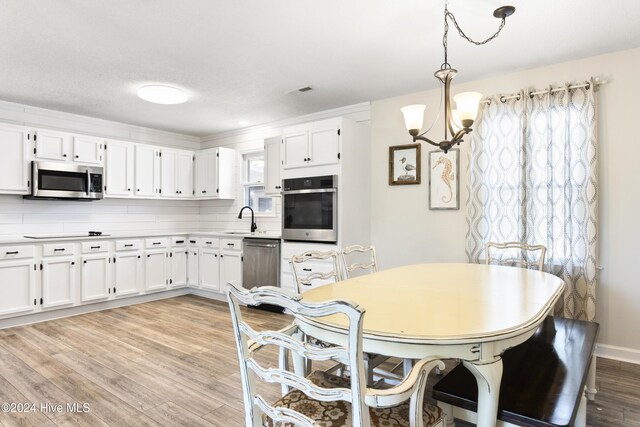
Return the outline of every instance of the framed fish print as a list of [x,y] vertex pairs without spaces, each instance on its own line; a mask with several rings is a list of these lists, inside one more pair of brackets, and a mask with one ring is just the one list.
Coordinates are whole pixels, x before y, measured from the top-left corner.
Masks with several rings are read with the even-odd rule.
[[459,210],[459,149],[450,149],[447,154],[440,150],[433,151],[429,152],[429,208],[432,210]]
[[393,146],[389,147],[389,185],[405,185],[420,184],[421,180],[421,144],[409,144],[405,145]]

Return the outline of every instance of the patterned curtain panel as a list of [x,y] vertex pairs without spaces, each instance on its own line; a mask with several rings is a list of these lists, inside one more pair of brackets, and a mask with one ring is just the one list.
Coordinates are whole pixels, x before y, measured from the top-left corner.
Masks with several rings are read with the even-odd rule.
[[589,87],[552,91],[530,97],[524,90],[518,99],[509,99],[502,102],[499,97],[493,97],[490,104],[484,104],[470,146],[467,216],[468,227],[466,249],[469,262],[481,262],[485,259],[484,246],[488,241],[505,242],[516,241],[531,244],[544,244],[547,248],[545,270],[562,278],[568,286],[565,295],[557,307],[556,314],[571,318],[593,320],[595,316],[595,299],[598,231],[597,222],[597,162],[596,111],[593,82]]

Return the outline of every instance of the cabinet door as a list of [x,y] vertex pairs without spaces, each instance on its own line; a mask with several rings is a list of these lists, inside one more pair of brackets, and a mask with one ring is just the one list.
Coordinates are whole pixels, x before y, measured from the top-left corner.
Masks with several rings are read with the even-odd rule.
[[217,249],[200,248],[199,267],[199,272],[200,288],[205,289],[219,291],[220,287],[220,260]]
[[236,167],[237,169],[237,154],[235,150],[227,148],[221,147],[217,149],[216,158],[216,169],[215,169],[217,185],[216,192],[219,199],[235,199],[238,191]]
[[199,282],[199,248],[189,248],[187,258],[187,281],[189,286],[197,287]]
[[158,187],[156,179],[158,165],[159,153],[152,146],[140,145],[135,145],[135,196],[152,197],[158,196]]
[[0,147],[2,147],[2,155],[0,155],[0,193],[19,194],[27,194],[30,192],[28,187],[29,175],[29,133],[27,129],[20,127],[0,124]]
[[145,262],[145,290],[150,291],[163,290],[167,288],[168,282],[166,271],[167,255],[166,250],[158,250],[156,251],[147,251]]
[[49,308],[72,304],[73,302],[73,291],[75,287],[75,258],[71,257],[56,257],[43,260],[42,279],[42,284],[43,308]]
[[85,302],[103,299],[107,299],[110,295],[110,272],[111,260],[108,254],[101,254],[103,255],[82,256],[82,263],[81,286],[81,301]]
[[215,150],[206,150],[195,153],[194,189],[196,198],[214,198],[217,196],[216,191],[217,186],[216,173],[216,157]]
[[106,195],[115,196],[129,196],[132,194],[133,174],[134,169],[133,158],[133,145],[125,142],[109,142],[106,152]]
[[286,169],[298,167],[303,167],[307,165],[308,151],[308,135],[306,131],[283,136],[282,143],[281,142],[282,147],[281,151],[282,167]]
[[33,259],[27,259],[29,260],[0,262],[0,316],[17,313],[24,313],[33,311],[36,307],[35,302],[35,293],[34,266]]
[[39,159],[66,160],[68,155],[70,135],[68,134],[50,131],[37,130],[34,137],[35,141],[35,151],[34,156]]
[[115,269],[114,292],[117,297],[131,295],[135,295],[140,293],[140,281],[142,274],[142,263],[141,254],[136,251],[130,252],[117,253],[115,257]]
[[264,151],[266,172],[265,170],[265,194],[279,195],[281,191],[280,169],[281,165],[280,156],[280,146],[281,142],[280,138],[273,138],[265,141]]
[[187,251],[186,247],[181,249],[175,249],[171,251],[170,261],[171,263],[171,270],[170,287],[174,288],[178,287],[182,287],[187,285]]
[[224,291],[225,288],[228,283],[233,281],[237,286],[242,286],[242,253],[238,251],[223,251],[221,252],[220,269],[220,290]]
[[334,164],[338,163],[339,141],[338,129],[335,125],[309,130],[309,157],[308,166],[314,166],[319,165]]
[[179,152],[177,159],[178,163],[177,168],[177,186],[178,196],[182,198],[192,198],[194,194],[193,182],[194,178],[194,154],[191,152]]
[[176,177],[177,179],[177,151],[173,150],[161,150],[161,193],[162,197],[176,197],[179,195],[178,191]]
[[73,136],[73,150],[74,154],[73,159],[76,162],[94,164],[100,165],[102,163],[103,141],[97,138],[94,138],[82,136]]

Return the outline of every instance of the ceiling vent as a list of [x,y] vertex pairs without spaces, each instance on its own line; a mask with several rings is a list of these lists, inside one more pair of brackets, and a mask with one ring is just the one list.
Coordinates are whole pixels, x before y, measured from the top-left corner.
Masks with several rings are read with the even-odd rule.
[[313,88],[309,86],[305,86],[305,87],[298,88],[290,90],[284,93],[292,95],[297,95],[303,93],[309,92],[313,90]]

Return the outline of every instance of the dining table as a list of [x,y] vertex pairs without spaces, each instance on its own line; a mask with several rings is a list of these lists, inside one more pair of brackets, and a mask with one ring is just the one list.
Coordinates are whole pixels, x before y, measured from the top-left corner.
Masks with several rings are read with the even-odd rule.
[[[343,300],[352,302],[364,308],[362,347],[364,352],[406,359],[421,359],[429,357],[444,359],[459,359],[475,377],[478,389],[477,426],[482,427],[495,426],[503,367],[501,356],[504,351],[528,340],[551,312],[565,289],[563,280],[548,273],[515,267],[464,263],[432,263],[402,266],[307,289],[301,296],[304,302],[322,302],[330,300]],[[333,315],[319,318],[296,317],[296,324],[306,334],[335,345],[347,345],[348,320],[345,316]]]

